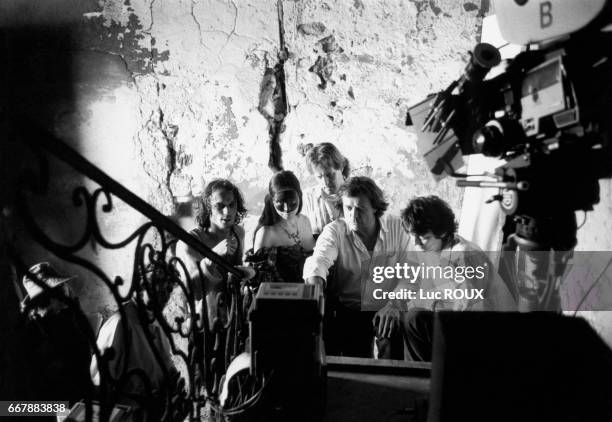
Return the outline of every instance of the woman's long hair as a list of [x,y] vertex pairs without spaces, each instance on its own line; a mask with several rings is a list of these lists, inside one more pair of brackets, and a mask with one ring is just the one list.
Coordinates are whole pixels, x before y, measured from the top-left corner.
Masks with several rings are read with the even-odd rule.
[[298,215],[301,212],[303,203],[303,196],[299,181],[293,172],[284,170],[275,174],[271,179],[269,183],[269,190],[265,197],[263,211],[259,219],[258,224],[254,232],[254,236],[262,226],[271,226],[282,220],[276,211],[274,207],[273,201],[275,193],[286,190],[292,190],[297,192],[299,200],[299,203],[297,211]]

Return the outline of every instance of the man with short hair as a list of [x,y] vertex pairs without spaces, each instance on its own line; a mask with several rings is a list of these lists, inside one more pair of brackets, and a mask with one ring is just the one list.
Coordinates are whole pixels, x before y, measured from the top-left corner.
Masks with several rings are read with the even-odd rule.
[[350,175],[350,165],[348,160],[333,143],[323,142],[315,145],[309,144],[305,146],[306,150],[305,155],[307,169],[318,181],[317,185],[304,191],[304,205],[302,213],[309,218],[315,239],[319,236],[325,226],[339,217],[339,211],[336,206],[338,189]]
[[[328,302],[335,302],[334,317],[325,335],[327,353],[361,357],[373,357],[373,338],[376,334],[379,357],[403,359],[403,348],[399,334],[400,311],[395,303],[376,299],[373,290],[392,291],[396,282],[394,276],[374,283],[373,276],[376,268],[387,268],[406,262],[409,240],[398,217],[384,215],[388,205],[381,190],[372,179],[365,177],[351,177],[337,191],[341,201],[337,204],[341,217],[325,226],[315,245],[313,255],[305,261],[304,278],[308,284],[318,284],[325,288]],[[325,281],[332,266],[336,266],[327,286]]]
[[[414,197],[402,212],[402,223],[406,231],[415,240],[413,250],[420,255],[420,260],[423,264],[421,274],[416,282],[400,281],[396,289],[408,288],[414,290],[416,285],[421,293],[407,303],[408,312],[402,314],[402,322],[408,350],[413,360],[431,361],[433,330],[433,310],[470,310],[511,311],[516,310],[516,303],[509,290],[486,255],[479,247],[456,234],[457,226],[454,213],[448,204],[437,196]],[[433,292],[439,292],[440,296],[435,296]],[[474,290],[480,292],[478,295],[473,294]]]

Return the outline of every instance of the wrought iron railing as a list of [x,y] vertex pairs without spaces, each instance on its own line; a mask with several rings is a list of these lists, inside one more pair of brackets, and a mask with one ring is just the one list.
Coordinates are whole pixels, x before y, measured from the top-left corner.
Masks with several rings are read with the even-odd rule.
[[[232,357],[241,352],[244,336],[240,289],[242,273],[174,222],[105,173],[74,150],[46,131],[25,122],[11,126],[19,128],[19,138],[36,154],[39,175],[28,174],[20,179],[15,192],[14,215],[20,219],[32,239],[58,258],[82,268],[105,285],[117,304],[125,343],[128,348],[125,352],[129,356],[128,321],[126,302],[136,309],[139,320],[157,363],[163,372],[164,380],[156,389],[149,378],[150,374],[124,364],[119,376],[112,376],[108,366],[114,352],[98,350],[94,333],[77,301],[61,295],[41,284],[49,293],[56,296],[73,310],[88,329],[86,335],[96,359],[100,375],[99,388],[84,392],[86,420],[93,420],[93,402],[100,408],[100,421],[109,420],[113,406],[121,400],[121,393],[125,386],[136,379],[144,386],[145,400],[139,403],[145,409],[150,405],[159,410],[155,418],[161,420],[202,420],[204,413],[223,414],[218,399],[221,379]],[[30,205],[30,194],[44,191],[50,178],[47,153],[63,161],[80,173],[98,184],[98,188],[91,192],[81,185],[72,191],[72,205],[86,210],[82,233],[77,241],[67,245],[54,240],[36,220]],[[219,323],[210,324],[206,296],[200,310],[194,295],[194,283],[184,262],[173,254],[173,246],[180,240],[195,251],[207,258],[228,274],[225,291],[214,296],[217,307],[228,309],[227,317]],[[99,221],[100,215],[114,212],[114,198],[119,199],[149,220],[121,241],[111,241],[103,234]],[[92,243],[107,250],[131,250],[133,254],[131,281],[126,293],[125,277],[108,275],[97,262],[83,258],[79,252]],[[155,293],[161,282],[174,287],[183,299],[186,315],[169,322]],[[153,324],[161,328],[175,361],[179,361],[182,371],[173,371],[150,328]],[[28,274],[28,269],[18,250],[14,248],[8,253],[18,273]],[[180,339],[188,345],[183,351],[176,343]]]

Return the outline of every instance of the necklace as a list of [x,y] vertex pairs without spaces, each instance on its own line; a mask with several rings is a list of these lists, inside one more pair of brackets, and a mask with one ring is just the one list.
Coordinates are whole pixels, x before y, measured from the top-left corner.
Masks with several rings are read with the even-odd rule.
[[295,233],[290,232],[285,226],[285,224],[280,224],[280,226],[287,235],[294,243],[300,247],[302,247],[302,245],[300,237],[299,227],[296,226],[296,229]]

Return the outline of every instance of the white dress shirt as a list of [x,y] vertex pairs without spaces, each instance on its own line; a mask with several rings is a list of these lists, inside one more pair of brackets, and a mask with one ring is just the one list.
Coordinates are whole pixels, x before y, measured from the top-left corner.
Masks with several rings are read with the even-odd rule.
[[346,222],[342,217],[326,225],[316,242],[313,255],[306,260],[304,270],[304,280],[316,276],[326,279],[330,268],[335,264],[334,279],[329,281],[327,288],[327,295],[338,298],[343,305],[354,310],[378,310],[386,304],[387,300],[374,300],[374,289],[382,289],[389,292],[393,290],[398,281],[394,278],[385,278],[382,283],[375,283],[373,279],[374,267],[394,267],[398,263],[407,262],[407,254],[409,247],[409,236],[404,230],[398,217],[384,215],[378,220],[380,228],[375,246],[372,252],[368,251],[359,236],[350,230]]

